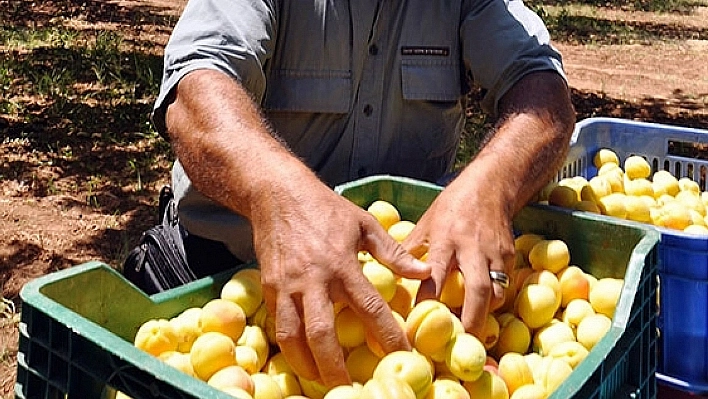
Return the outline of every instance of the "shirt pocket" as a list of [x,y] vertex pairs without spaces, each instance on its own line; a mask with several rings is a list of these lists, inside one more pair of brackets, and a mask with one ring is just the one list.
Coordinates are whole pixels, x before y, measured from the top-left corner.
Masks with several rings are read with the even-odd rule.
[[460,72],[458,66],[444,62],[438,62],[427,60],[409,60],[403,59],[401,66],[402,92],[404,100],[415,100],[449,102],[455,102],[459,100],[461,96]]
[[459,67],[448,62],[434,60],[404,59],[401,65],[401,81],[403,101],[398,132],[398,157],[414,159],[426,159],[428,165],[440,172],[447,168],[454,157],[463,116],[462,101],[462,91]]
[[268,83],[264,100],[264,108],[270,112],[294,112],[315,114],[324,113],[331,113],[342,114],[350,111],[352,90],[351,71],[314,71],[280,70],[272,74]]

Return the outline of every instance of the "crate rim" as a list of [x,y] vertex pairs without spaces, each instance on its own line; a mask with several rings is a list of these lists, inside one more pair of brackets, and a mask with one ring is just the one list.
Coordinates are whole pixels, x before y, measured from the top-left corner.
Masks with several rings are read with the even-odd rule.
[[[123,361],[129,362],[131,366],[149,374],[157,380],[171,384],[175,387],[198,397],[209,397],[217,399],[233,398],[232,396],[221,392],[197,379],[184,378],[185,374],[176,368],[168,366],[158,358],[138,349],[131,343],[114,334],[80,314],[70,309],[58,302],[52,300],[41,292],[41,288],[48,284],[80,274],[101,270],[111,273],[120,274],[111,266],[101,261],[92,260],[87,262],[64,269],[33,279],[23,286],[20,292],[21,300],[63,325],[73,333],[81,335],[108,353]],[[142,293],[156,303],[162,302],[170,298],[177,290],[186,292],[193,289],[197,286],[214,284],[214,279],[211,275],[173,289],[169,292],[156,293],[152,296]],[[21,321],[19,326],[20,334],[29,338],[26,324]],[[46,309],[61,308],[64,312],[53,312],[50,316]],[[35,373],[34,369],[28,368],[28,372]],[[152,373],[157,369],[161,373]],[[20,356],[25,356],[18,353],[18,362]],[[111,381],[105,381],[109,386]]]
[[708,134],[708,129],[695,128],[659,122],[654,122],[635,120],[623,118],[600,116],[602,117],[590,117],[582,119],[576,122],[572,136],[571,143],[575,143],[578,136],[581,130],[589,125],[603,123],[636,127],[656,128],[657,127],[669,127],[673,130],[689,133]]

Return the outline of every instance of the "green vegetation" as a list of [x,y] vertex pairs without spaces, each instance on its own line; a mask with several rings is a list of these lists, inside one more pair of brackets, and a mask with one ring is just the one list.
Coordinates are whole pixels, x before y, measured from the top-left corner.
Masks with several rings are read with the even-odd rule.
[[[17,310],[14,303],[8,299],[5,298],[0,295],[0,328],[8,326],[18,326],[20,319],[20,315],[19,310]],[[12,361],[13,351],[9,348],[0,345],[0,363],[4,363]]]
[[701,0],[624,0],[617,1],[599,0],[573,0],[569,1],[563,0],[531,0],[526,3],[536,7],[541,8],[545,6],[570,6],[585,5],[599,10],[608,9],[618,9],[626,11],[637,11],[657,13],[671,13],[688,14],[694,11],[696,7],[704,6],[705,2]]
[[[153,41],[140,39],[141,25],[149,24],[169,28],[176,18],[146,11],[110,10],[109,20],[121,18],[118,29],[83,30],[61,22],[69,19],[69,15],[59,17],[39,26],[11,22],[0,25],[0,49],[6,56],[0,58],[0,88],[5,94],[0,100],[0,127],[3,127],[3,115],[9,125],[8,139],[28,139],[31,147],[45,152],[49,159],[65,163],[83,161],[82,166],[87,168],[87,174],[75,186],[98,190],[108,183],[108,177],[97,180],[95,174],[106,162],[89,162],[85,154],[101,150],[124,151],[127,145],[137,146],[134,156],[122,157],[122,179],[111,183],[123,185],[129,180],[138,191],[148,186],[151,179],[150,167],[170,158],[170,146],[158,137],[149,119],[152,104],[157,94],[162,65],[161,47]],[[640,0],[617,2],[594,0],[535,0],[528,3],[547,23],[555,41],[577,44],[615,44],[644,43],[663,40],[708,39],[708,31],[697,28],[677,27],[668,23],[615,20],[604,16],[603,10],[673,14],[689,14],[706,0]],[[475,154],[483,135],[493,123],[470,101],[466,126],[457,160],[457,166],[467,163]],[[44,189],[54,193],[68,189],[55,181],[49,181]],[[86,200],[93,206],[101,206],[94,197]],[[22,10],[18,7],[7,15],[21,14]],[[3,177],[17,178],[6,170]]]
[[[53,128],[62,127],[65,133],[93,131],[107,134],[105,139],[123,143],[127,137],[117,134],[127,131],[148,136],[154,133],[148,119],[151,104],[157,92],[162,61],[157,48],[141,49],[131,45],[124,45],[122,34],[111,31],[99,31],[95,33],[85,33],[61,27],[52,27],[39,29],[2,27],[0,31],[0,42],[8,56],[0,58],[0,83],[7,91],[0,103],[0,107],[5,113],[30,125],[47,119],[70,118],[72,123],[58,123],[48,127]],[[36,113],[38,105],[42,108],[42,112]],[[98,107],[103,112],[96,112]]]
[[[563,1],[547,0],[545,1],[533,1],[529,4],[547,24],[555,41],[576,44],[587,44],[608,45],[642,43],[649,44],[653,42],[695,39],[704,40],[708,39],[708,30],[702,28],[682,26],[669,22],[660,22],[664,16],[692,14],[697,7],[706,5],[705,0],[670,0],[666,1],[656,0],[639,0],[632,2],[611,2],[592,0],[567,2]],[[627,20],[607,17],[607,10],[620,10],[631,13],[645,13],[649,12],[658,17],[658,22],[643,22],[637,19]]]
[[19,322],[19,315],[15,308],[15,304],[10,300],[0,296],[0,321],[4,322],[6,320],[12,322]]
[[[157,135],[150,120],[152,105],[157,94],[162,66],[161,46],[153,42],[136,40],[140,34],[130,30],[82,30],[58,24],[39,27],[6,24],[0,27],[0,88],[4,94],[0,99],[0,128],[7,132],[4,139],[21,149],[40,153],[29,161],[61,168],[65,174],[42,179],[27,175],[32,173],[24,163],[10,164],[9,168],[0,169],[0,178],[33,180],[36,194],[57,194],[79,190],[97,193],[109,188],[114,190],[130,186],[131,191],[137,192],[146,188],[146,181],[153,181],[164,176],[166,162],[170,159],[170,146]],[[99,196],[87,195],[86,205],[102,207]],[[100,172],[108,168],[118,172],[103,177]]]

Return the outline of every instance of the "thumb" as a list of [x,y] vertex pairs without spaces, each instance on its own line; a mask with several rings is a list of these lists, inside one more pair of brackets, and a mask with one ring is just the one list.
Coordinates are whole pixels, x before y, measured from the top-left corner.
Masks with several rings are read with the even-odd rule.
[[408,252],[392,237],[381,227],[374,218],[373,222],[366,220],[363,225],[364,249],[371,253],[374,258],[391,269],[395,274],[408,278],[424,280],[430,276],[431,270],[427,263],[415,258],[412,254]]

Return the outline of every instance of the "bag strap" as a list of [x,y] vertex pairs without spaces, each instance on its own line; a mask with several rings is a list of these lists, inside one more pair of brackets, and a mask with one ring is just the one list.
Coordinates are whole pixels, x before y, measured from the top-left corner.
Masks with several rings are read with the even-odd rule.
[[176,205],[173,199],[173,194],[170,186],[164,186],[160,193],[159,202],[159,224],[149,229],[142,234],[138,245],[128,256],[124,262],[123,273],[125,277],[147,293],[151,294],[162,291],[196,280],[196,276],[188,265],[183,241],[188,234],[178,222]]
[[150,273],[152,278],[156,283],[158,289],[164,290],[196,280],[198,278],[189,267],[186,260],[186,256],[183,244],[184,230],[179,224],[172,226],[162,224],[149,229],[144,235],[142,239],[146,245],[145,259],[147,262],[146,272]]

